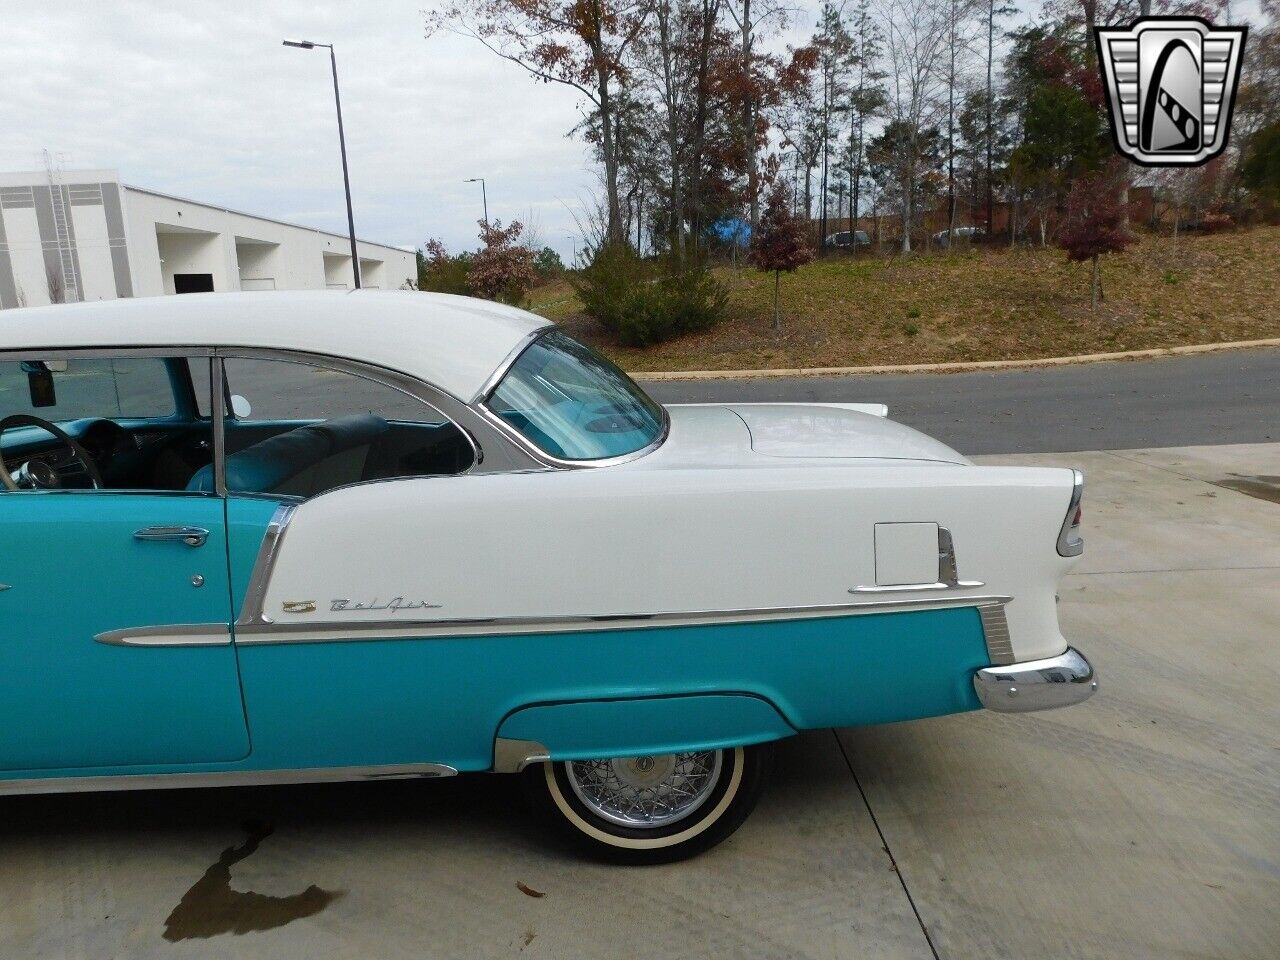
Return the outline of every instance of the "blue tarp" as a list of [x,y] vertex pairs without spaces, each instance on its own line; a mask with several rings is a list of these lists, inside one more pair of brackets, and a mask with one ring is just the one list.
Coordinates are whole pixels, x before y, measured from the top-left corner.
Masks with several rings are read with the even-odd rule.
[[737,217],[729,217],[720,220],[708,228],[709,233],[725,243],[735,244],[744,249],[750,245],[751,229],[749,222]]

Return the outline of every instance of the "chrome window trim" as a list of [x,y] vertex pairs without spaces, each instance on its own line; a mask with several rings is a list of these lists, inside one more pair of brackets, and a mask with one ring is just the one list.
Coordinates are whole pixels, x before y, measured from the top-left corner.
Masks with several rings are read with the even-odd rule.
[[557,324],[551,323],[532,332],[514,349],[473,400],[471,406],[493,427],[527,454],[542,464],[562,469],[598,468],[618,465],[639,459],[660,447],[670,435],[671,420],[666,406],[650,397],[639,384],[634,384],[646,397],[658,406],[662,413],[661,428],[656,438],[643,447],[629,453],[613,457],[576,460],[557,457],[544,450],[507,422],[490,407],[488,402],[504,377],[521,355],[541,337],[557,328]]
[[267,526],[242,602],[240,614],[235,623],[237,637],[244,629],[259,625],[269,625],[274,622],[265,614],[264,603],[270,579],[284,536],[298,506],[298,502],[284,502],[279,504]]
[[182,357],[202,356],[213,357],[216,348],[205,346],[183,346],[177,345],[168,347],[132,346],[126,344],[112,347],[53,347],[46,349],[23,348],[16,350],[0,348],[0,360],[81,359],[111,358]]
[[212,772],[191,772],[35,778],[0,780],[0,795],[95,792],[149,789],[198,788],[376,780],[434,778],[455,776],[459,772],[453,766],[435,763],[414,763],[371,766],[324,767],[257,771],[251,770],[235,770]]
[[210,359],[211,411],[213,426],[213,459],[214,491],[217,496],[225,498],[227,494],[225,473],[226,445],[225,433],[226,407],[226,382],[222,363],[220,358],[213,355]]
[[96,642],[108,645],[130,647],[203,647],[228,645],[233,641],[228,623],[206,623],[202,624],[176,624],[165,626],[147,626],[110,630],[98,634],[93,638]]
[[487,400],[509,370],[528,347],[551,329],[557,326],[554,322],[549,321],[545,324],[526,334],[509,353],[490,376],[486,379],[480,388],[470,401],[470,405],[474,407]]
[[1069,538],[1074,517],[1082,502],[1084,478],[1083,473],[1077,469],[1073,469],[1073,485],[1071,497],[1057,541],[1057,551],[1060,556],[1067,557],[1079,556],[1083,553],[1084,541],[1082,537],[1078,536],[1073,540]]
[[[215,348],[206,346],[141,347],[122,345],[107,347],[66,347],[43,349],[0,350],[0,361],[79,359],[127,359],[156,357],[167,358],[215,357]],[[219,491],[201,491],[103,488],[99,489],[28,489],[7,492],[24,494],[147,496],[193,497],[220,497]],[[214,432],[213,463],[217,474],[219,435],[216,418],[216,406],[211,406],[211,426]]]
[[[440,399],[449,396],[442,391],[406,374],[358,361],[303,351],[259,348],[219,347],[216,353],[217,367],[222,368],[222,362],[229,359],[266,360],[297,363],[324,369],[331,369],[383,385],[421,403],[434,412],[443,420],[456,428],[466,440],[472,451],[473,462],[467,469],[449,476],[462,476],[471,472],[484,461],[482,450],[473,433],[442,409]],[[226,384],[225,369],[221,369],[221,380]]]
[[792,619],[814,619],[827,616],[871,614],[898,610],[909,612],[919,609],[968,608],[1007,604],[1013,597],[996,595],[866,600],[832,604],[610,615],[568,615],[349,621],[276,622],[261,614],[261,619],[236,621],[235,639],[237,645],[349,642],[380,640],[407,640],[455,637],[461,635],[534,635],[555,632],[581,632],[658,627],[670,624],[698,626],[726,623],[750,623]]

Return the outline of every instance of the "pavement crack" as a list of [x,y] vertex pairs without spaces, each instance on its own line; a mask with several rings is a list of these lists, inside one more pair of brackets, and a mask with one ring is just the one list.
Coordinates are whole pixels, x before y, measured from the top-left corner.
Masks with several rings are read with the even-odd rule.
[[914,916],[934,960],[941,960],[940,956],[896,858],[893,853],[886,835],[881,827],[844,745],[837,733],[833,729],[832,734],[835,740],[836,745],[856,786],[885,852],[888,856],[893,870],[898,878]]

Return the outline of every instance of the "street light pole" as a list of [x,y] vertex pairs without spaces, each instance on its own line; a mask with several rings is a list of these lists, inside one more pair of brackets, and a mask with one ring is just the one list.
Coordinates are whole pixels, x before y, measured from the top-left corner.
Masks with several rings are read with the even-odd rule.
[[355,289],[361,289],[361,271],[354,226],[353,210],[349,182],[349,174],[336,65],[336,57],[333,45],[303,40],[291,40],[285,39],[283,45],[302,49],[327,48],[330,54],[342,167],[353,275]]
[[485,178],[480,177],[478,178],[468,178],[465,182],[469,183],[480,182],[482,190],[482,198],[484,214],[484,223],[487,229],[489,223],[489,217],[487,207],[487,192]]

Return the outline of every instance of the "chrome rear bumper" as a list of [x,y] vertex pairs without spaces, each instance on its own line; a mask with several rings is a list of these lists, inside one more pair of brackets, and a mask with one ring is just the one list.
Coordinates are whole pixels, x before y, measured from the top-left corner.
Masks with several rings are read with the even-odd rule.
[[1092,666],[1079,651],[1069,646],[1065,652],[1055,657],[1000,666],[990,666],[978,670],[973,681],[978,698],[985,708],[1000,712],[1028,712],[1072,705],[1087,700],[1097,689],[1098,683]]

